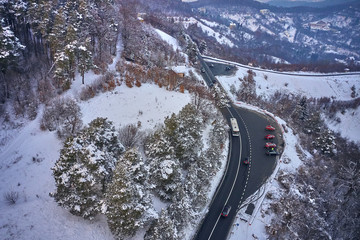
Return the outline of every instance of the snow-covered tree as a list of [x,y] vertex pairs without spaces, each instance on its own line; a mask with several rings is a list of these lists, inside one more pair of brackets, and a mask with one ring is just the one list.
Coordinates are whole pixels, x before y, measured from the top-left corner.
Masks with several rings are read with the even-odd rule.
[[327,154],[331,154],[335,153],[336,149],[336,145],[335,138],[332,131],[328,129],[326,129],[320,133],[315,139],[313,142],[313,146],[318,149],[320,149],[322,153]]
[[85,72],[89,71],[94,65],[93,66],[92,59],[92,53],[88,50],[89,49],[85,46],[82,45],[77,48],[77,56],[78,66],[78,70],[82,78],[82,84],[84,84],[84,78]]
[[64,138],[76,134],[80,130],[82,126],[82,122],[81,117],[82,116],[80,108],[77,104],[75,100],[70,98],[58,98],[52,102],[49,106],[45,108],[41,122],[41,129],[47,129],[50,131],[57,131],[59,137]]
[[181,177],[181,169],[180,165],[179,160],[175,158],[174,148],[171,145],[171,143],[168,138],[164,132],[160,130],[152,135],[148,141],[146,145],[146,153],[149,163],[149,172],[150,182],[157,193],[162,199],[170,200],[180,183]]
[[207,45],[206,41],[202,40],[200,43],[199,50],[201,54],[206,54],[207,49]]
[[11,30],[10,26],[4,26],[4,20],[0,18],[0,71],[4,73],[5,73],[10,64],[19,56],[21,52],[25,47],[25,46],[20,43],[19,39],[15,36],[13,31]]
[[177,137],[178,141],[174,145],[176,157],[180,160],[183,168],[187,168],[191,163],[195,161],[198,153],[202,148],[202,142],[200,141],[202,134],[202,121],[201,116],[197,110],[196,110],[195,106],[191,104],[186,104],[183,108],[178,115],[178,128],[176,131],[178,136]]
[[144,168],[144,164],[142,160],[141,155],[135,148],[130,149],[122,155],[117,163],[114,173],[112,181],[108,188],[106,195],[107,209],[106,213],[109,227],[116,239],[122,239],[134,235],[137,229],[143,226],[149,219],[147,219],[146,213],[150,208],[151,201],[147,192],[146,185],[146,172]]
[[171,218],[167,210],[162,210],[160,215],[158,219],[154,222],[147,232],[144,238],[146,240],[151,240],[155,239],[160,240],[176,240],[181,239],[179,235],[173,220]]
[[105,211],[105,205],[104,196],[108,183],[111,182],[113,170],[117,160],[124,149],[118,139],[118,134],[111,122],[104,118],[97,118],[90,123],[89,126],[74,137],[70,137],[65,141],[63,149],[61,150],[60,157],[52,169],[56,185],[56,192],[52,194],[58,204],[68,210],[74,215],[81,216],[87,219],[91,219],[97,214]]

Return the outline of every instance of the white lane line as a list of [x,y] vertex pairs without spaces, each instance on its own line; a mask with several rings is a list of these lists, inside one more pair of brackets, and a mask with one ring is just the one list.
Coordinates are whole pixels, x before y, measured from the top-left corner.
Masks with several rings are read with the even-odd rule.
[[[238,175],[240,167],[241,159],[242,148],[241,133],[239,137],[240,143],[240,152],[239,157],[238,166],[235,178],[230,192],[227,197],[225,204],[225,205],[227,204],[230,197],[234,188]],[[219,213],[219,215],[215,224],[209,236],[208,240],[210,239],[217,225],[221,215]],[[233,116],[228,107],[226,105],[226,107],[231,115],[232,116]]]

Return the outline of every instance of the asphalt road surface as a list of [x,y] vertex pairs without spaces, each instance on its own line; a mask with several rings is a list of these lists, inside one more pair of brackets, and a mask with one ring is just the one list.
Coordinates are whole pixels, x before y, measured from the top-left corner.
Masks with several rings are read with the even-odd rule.
[[[264,146],[266,141],[263,137],[270,132],[265,131],[265,126],[269,124],[274,124],[271,119],[249,110],[235,107],[231,105],[220,110],[230,125],[230,118],[233,117],[237,119],[241,135],[238,137],[231,136],[229,155],[227,170],[221,182],[210,206],[209,210],[200,227],[194,239],[204,240],[213,239],[219,240],[226,239],[235,217],[238,208],[244,200],[259,189],[259,188],[272,173],[276,165],[276,156],[266,156]],[[210,69],[216,70],[219,66],[209,67],[201,58],[200,61],[203,70],[202,74],[209,87],[217,80]],[[223,208],[226,204],[232,207],[231,211],[228,217],[221,217],[221,213]],[[243,162],[245,157],[250,157],[250,164],[246,166]],[[231,69],[227,69],[221,68],[225,71],[231,71]],[[273,142],[277,144],[277,137]],[[272,132],[278,136],[279,134]]]

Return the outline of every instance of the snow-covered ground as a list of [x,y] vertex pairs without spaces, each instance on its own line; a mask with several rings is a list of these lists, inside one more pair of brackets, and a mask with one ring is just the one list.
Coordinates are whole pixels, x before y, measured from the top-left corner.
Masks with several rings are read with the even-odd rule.
[[[85,221],[81,218],[72,215],[57,205],[53,199],[48,194],[54,191],[55,185],[51,170],[59,156],[59,152],[62,146],[55,133],[41,131],[39,117],[25,126],[12,140],[2,147],[0,157],[1,161],[0,170],[0,195],[13,191],[19,193],[19,199],[15,205],[9,205],[1,198],[0,205],[0,233],[1,239],[113,239],[112,235],[107,226],[105,219],[98,219],[92,222]],[[139,88],[135,87],[130,89],[124,85],[116,88],[113,92],[107,92],[87,101],[79,103],[83,116],[83,121],[85,125],[98,116],[106,117],[114,123],[116,127],[127,124],[141,121],[143,129],[153,129],[158,124],[163,122],[164,118],[172,113],[180,111],[183,106],[190,102],[190,95],[169,91],[150,84],[144,84]]]
[[216,39],[220,44],[228,45],[229,47],[233,47],[234,45],[234,43],[229,39],[223,35],[218,32],[213,30],[214,29],[210,28],[214,26],[214,24],[209,22],[204,22],[207,24],[211,25],[211,27],[208,26],[204,24],[196,19],[192,17],[191,17],[186,20],[182,22],[182,23],[186,29],[187,28],[191,25],[197,24],[195,25],[202,29],[202,31],[210,37],[212,37]]

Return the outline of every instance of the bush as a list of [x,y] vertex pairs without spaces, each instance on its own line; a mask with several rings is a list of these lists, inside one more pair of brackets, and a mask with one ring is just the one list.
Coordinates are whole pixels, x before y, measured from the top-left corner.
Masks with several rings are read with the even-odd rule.
[[144,134],[140,131],[139,132],[139,128],[133,124],[130,124],[125,126],[119,130],[119,139],[123,146],[127,149],[131,148],[138,145],[143,138]]
[[42,130],[57,131],[59,137],[64,138],[75,134],[82,128],[82,124],[80,108],[74,100],[70,98],[58,98],[51,103],[45,110],[42,118],[40,127]]
[[14,205],[17,201],[19,197],[19,196],[18,192],[13,191],[9,191],[9,192],[4,193],[4,198],[6,202],[10,205]]

